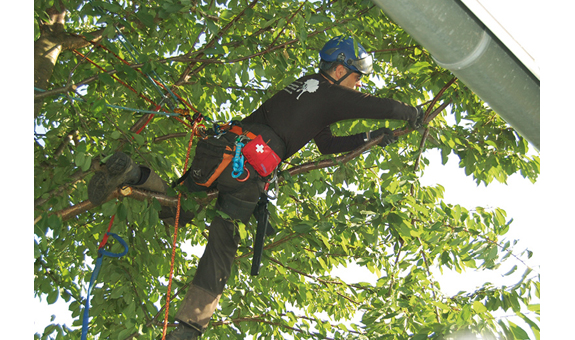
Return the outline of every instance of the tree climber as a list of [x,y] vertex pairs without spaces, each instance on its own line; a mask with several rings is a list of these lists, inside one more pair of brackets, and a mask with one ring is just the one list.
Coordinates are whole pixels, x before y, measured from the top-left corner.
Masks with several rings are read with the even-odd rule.
[[[249,116],[239,122],[240,130],[234,128],[215,138],[211,136],[204,143],[233,143],[246,138],[245,135],[260,136],[270,149],[274,159],[284,160],[291,156],[313,139],[322,154],[340,153],[350,151],[381,135],[385,136],[379,144],[382,148],[397,140],[389,129],[381,128],[374,131],[347,136],[333,136],[329,126],[339,121],[350,119],[392,119],[408,121],[413,129],[418,129],[422,125],[424,114],[423,109],[413,107],[392,99],[380,98],[356,91],[361,77],[373,73],[372,57],[359,43],[355,54],[354,39],[338,36],[327,42],[320,52],[320,73],[302,77],[294,82],[265,102]],[[210,225],[208,242],[201,258],[193,281],[176,315],[179,326],[166,337],[170,340],[197,339],[207,327],[229,277],[240,239],[232,220],[238,220],[247,223],[265,189],[266,179],[256,163],[245,162],[243,175],[234,177],[234,163],[229,163],[213,183],[203,183],[212,173],[208,168],[212,158],[209,154],[214,148],[203,148],[204,152],[198,152],[202,145],[200,140],[192,165],[181,180],[190,192],[203,191],[216,188],[219,192],[215,207],[227,215],[229,220],[217,215]],[[97,172],[90,181],[88,187],[89,199],[96,205],[101,204],[121,183],[165,194],[168,185],[149,169],[138,165],[125,154],[118,151],[108,159],[102,171]],[[168,223],[174,224],[175,210],[164,207],[158,216]],[[194,217],[191,213],[182,210],[179,223],[182,227]],[[262,143],[260,139],[256,153],[261,151]]]

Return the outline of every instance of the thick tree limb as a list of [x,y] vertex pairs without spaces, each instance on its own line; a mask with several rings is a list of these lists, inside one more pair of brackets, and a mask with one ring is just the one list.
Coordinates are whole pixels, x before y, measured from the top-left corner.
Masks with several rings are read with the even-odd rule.
[[[380,143],[384,136],[383,135],[368,142],[354,150],[346,154],[330,159],[307,163],[286,170],[289,175],[292,176],[311,171],[337,165],[346,163],[362,154],[363,152]],[[164,206],[177,206],[177,198],[156,193],[146,191],[135,188],[131,188],[130,194],[123,194],[118,190],[105,201],[122,196],[130,196],[135,199],[142,200],[155,198]],[[62,220],[66,220],[72,217],[88,210],[94,207],[89,201],[85,201],[56,213]],[[434,99],[428,108],[424,122],[427,123],[434,118],[448,105],[450,101],[443,104],[437,109],[430,113],[432,108],[442,95],[447,88],[457,80],[454,78],[446,84]],[[218,191],[211,191],[205,199],[202,199],[202,203],[207,203],[217,196]],[[395,130],[393,135],[398,136],[406,134],[413,130],[409,128]],[[286,179],[280,176],[277,181],[283,181]],[[424,144],[426,136],[421,140]]]
[[[312,163],[308,163],[288,169],[287,171],[291,176],[327,167],[346,163],[360,155],[366,150],[377,144],[385,137],[383,135],[346,154],[332,159]],[[161,205],[173,207],[177,206],[177,197],[165,195],[136,188],[126,187],[123,189],[119,189],[113,192],[104,202],[114,199],[128,196],[141,201],[156,198]],[[63,221],[67,220],[75,216],[85,212],[95,207],[90,201],[86,200],[68,208],[59,211],[54,214],[61,217]],[[218,191],[215,190],[208,193],[206,198],[195,198],[199,204],[206,204],[217,197]],[[278,180],[282,181],[284,180],[281,176]]]

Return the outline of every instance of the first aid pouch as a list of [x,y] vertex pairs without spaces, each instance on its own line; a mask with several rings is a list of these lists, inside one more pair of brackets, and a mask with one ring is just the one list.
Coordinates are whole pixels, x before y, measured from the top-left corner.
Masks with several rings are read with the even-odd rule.
[[260,176],[265,177],[271,174],[281,161],[280,157],[265,143],[261,135],[259,135],[249,142],[243,147],[242,152],[246,160],[256,171]]

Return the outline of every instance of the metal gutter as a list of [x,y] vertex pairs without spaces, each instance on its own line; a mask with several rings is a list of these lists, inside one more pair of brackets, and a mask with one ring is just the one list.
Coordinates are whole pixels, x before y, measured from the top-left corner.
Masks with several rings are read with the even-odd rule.
[[448,69],[496,112],[521,135],[525,138],[538,150],[540,149],[540,83],[537,75],[532,72],[466,7],[459,0],[371,0],[385,12],[387,16],[400,26],[428,51],[439,66]]

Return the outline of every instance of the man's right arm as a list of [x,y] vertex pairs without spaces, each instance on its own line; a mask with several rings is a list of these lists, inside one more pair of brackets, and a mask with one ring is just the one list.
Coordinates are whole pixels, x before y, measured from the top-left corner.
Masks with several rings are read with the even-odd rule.
[[351,151],[364,144],[366,135],[365,133],[358,134],[347,136],[335,136],[333,135],[329,126],[327,126],[314,137],[314,141],[322,155],[346,152]]

